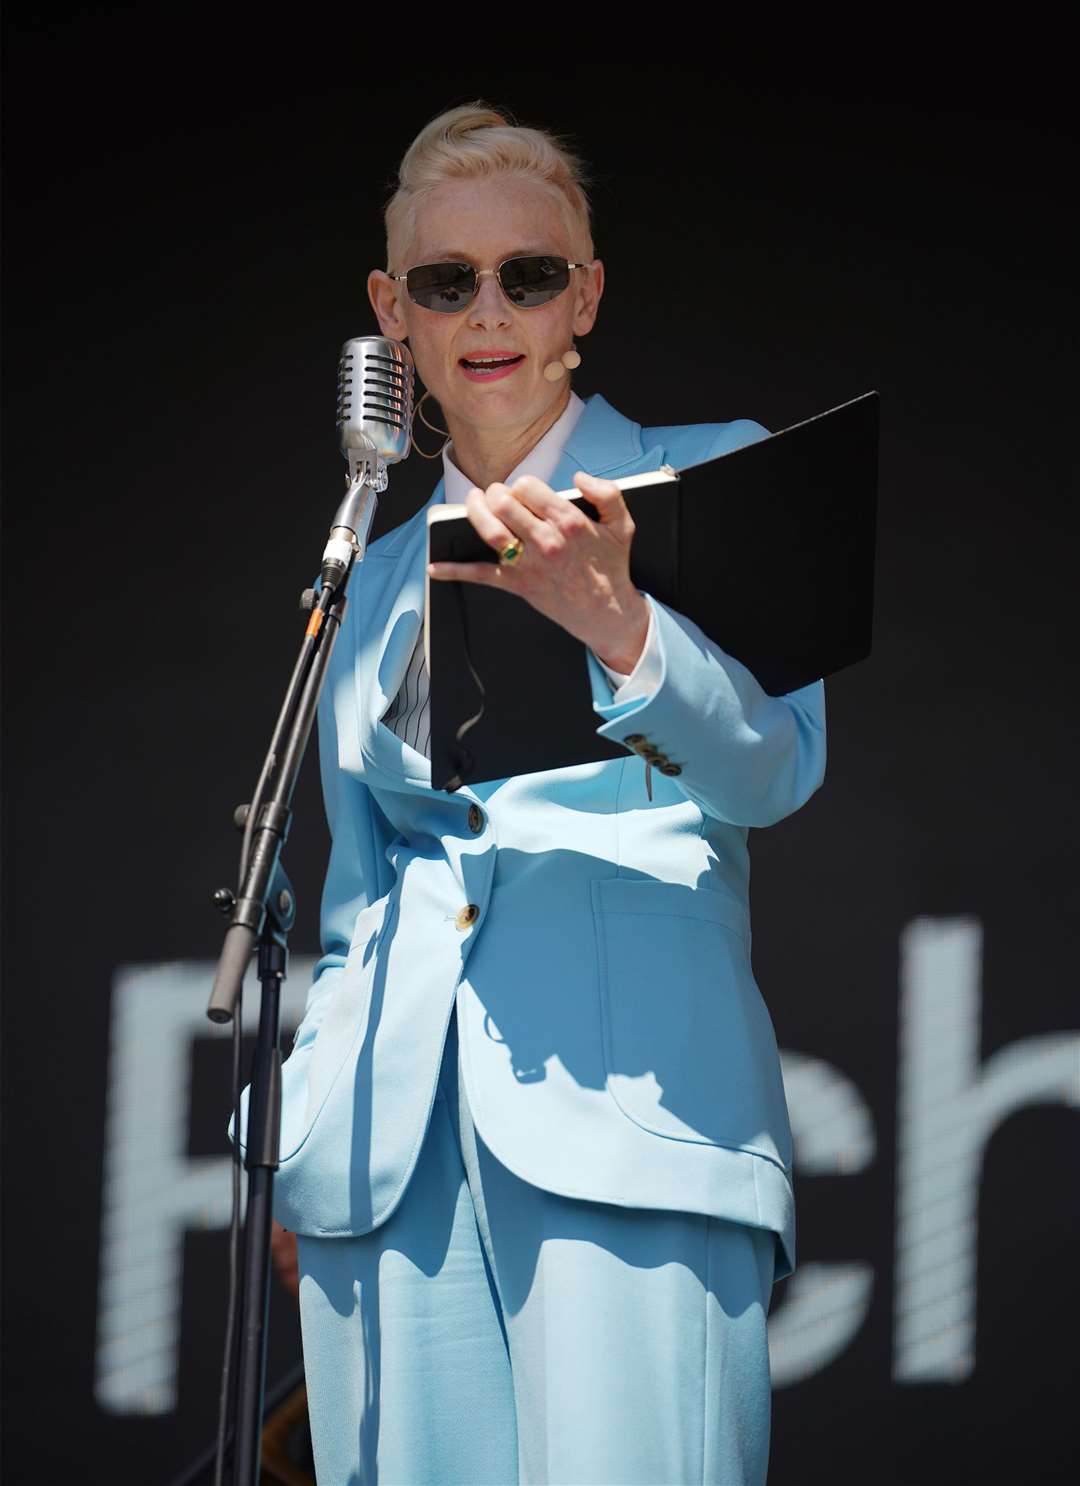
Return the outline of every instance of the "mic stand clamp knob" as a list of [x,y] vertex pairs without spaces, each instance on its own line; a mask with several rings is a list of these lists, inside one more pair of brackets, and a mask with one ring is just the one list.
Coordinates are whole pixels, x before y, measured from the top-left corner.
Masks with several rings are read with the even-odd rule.
[[227,887],[222,887],[215,890],[212,896],[213,904],[223,916],[230,917],[236,907],[236,897],[232,890]]

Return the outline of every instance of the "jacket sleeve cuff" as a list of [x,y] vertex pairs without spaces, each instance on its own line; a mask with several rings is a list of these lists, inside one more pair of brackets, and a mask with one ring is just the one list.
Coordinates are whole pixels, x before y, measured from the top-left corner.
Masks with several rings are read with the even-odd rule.
[[[614,722],[653,696],[664,682],[665,660],[656,617],[655,601],[646,592],[645,597],[650,609],[649,625],[644,649],[633,671],[627,677],[610,669],[597,659],[591,649],[586,649],[594,709],[605,724]],[[607,732],[603,725],[599,731]]]
[[708,638],[693,622],[646,594],[655,622],[660,674],[651,692],[624,701],[613,698],[607,674],[591,652],[587,652],[598,734],[655,763],[660,773],[678,780],[677,788],[710,815],[739,826],[769,825],[798,809],[823,781],[825,758],[824,688],[821,681],[779,697],[765,693],[749,670]]
[[661,657],[654,612],[650,601],[648,629],[642,651],[631,673],[621,673],[598,661],[609,681],[613,694],[610,699],[613,703],[619,704],[649,695],[657,687],[661,672]]

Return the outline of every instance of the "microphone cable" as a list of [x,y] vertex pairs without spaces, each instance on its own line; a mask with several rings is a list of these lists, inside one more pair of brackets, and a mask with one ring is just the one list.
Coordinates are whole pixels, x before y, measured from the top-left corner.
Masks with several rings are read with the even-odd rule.
[[[228,1281],[224,1352],[220,1385],[214,1486],[224,1486],[224,1463],[232,1409],[236,1358],[237,1315],[240,1300],[239,1283],[241,1235],[241,1109],[243,988],[241,984],[234,1013],[232,1030],[231,1097],[234,1135],[231,1154],[231,1204],[228,1245]],[[276,767],[281,740],[295,710],[286,704],[282,709],[249,806],[246,810],[240,858],[238,892],[242,890],[247,871],[254,828],[270,780]]]
[[480,701],[479,711],[463,722],[455,731],[453,755],[458,771],[441,787],[448,792],[455,792],[466,782],[474,767],[474,756],[464,741],[465,735],[482,719],[486,706],[486,690],[474,665],[469,640],[469,629],[464,593],[464,583],[456,582],[452,585],[455,590],[460,616],[466,664],[479,693]]
[[231,1205],[228,1258],[228,1290],[224,1352],[220,1390],[214,1486],[224,1486],[224,1461],[232,1404],[241,1230],[240,1218],[241,1206],[240,1104],[241,1086],[241,1060],[243,994],[241,986],[234,1014],[232,1044],[232,1100],[235,1137],[233,1143],[231,1170]]
[[[231,1153],[231,1204],[228,1243],[228,1279],[224,1351],[220,1384],[214,1486],[224,1486],[224,1468],[233,1398],[236,1356],[237,1317],[240,1298],[238,1281],[240,1268],[241,1228],[241,1114],[243,988],[241,983],[233,1017],[231,1071],[231,1100],[234,1136]],[[283,708],[257,782],[252,801],[246,812],[240,858],[238,892],[246,877],[254,826],[270,779],[276,767],[280,741],[293,709]]]

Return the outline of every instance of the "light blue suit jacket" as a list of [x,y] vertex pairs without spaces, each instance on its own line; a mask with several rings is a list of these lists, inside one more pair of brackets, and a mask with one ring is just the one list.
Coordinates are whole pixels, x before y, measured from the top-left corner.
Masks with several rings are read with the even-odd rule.
[[[794,1258],[791,1141],[773,1027],[751,972],[747,835],[794,812],[821,784],[826,760],[823,683],[775,698],[688,620],[652,599],[662,659],[662,677],[650,696],[617,706],[600,664],[585,650],[599,732],[618,742],[642,734],[682,769],[676,778],[652,772],[653,799],[647,798],[643,760],[627,746],[627,757],[465,787],[453,795],[431,789],[429,762],[379,721],[398,691],[423,619],[427,508],[371,546],[354,582],[318,716],[322,778],[333,843],[322,908],[323,953],[285,1072],[280,1166],[274,1212],[288,1228],[310,1235],[356,1235],[372,1230],[395,1210],[415,1165],[434,1098],[445,1030],[456,999],[465,1090],[478,1131],[497,1158],[529,1183],[564,1195],[623,1205],[707,1213],[778,1233],[777,1277],[789,1272]],[[699,461],[765,436],[754,422],[642,429],[595,396],[589,399],[551,483],[567,489],[578,469],[609,477]],[[531,710],[546,704],[524,684],[520,703]],[[479,914],[464,928],[459,911],[472,903]]]

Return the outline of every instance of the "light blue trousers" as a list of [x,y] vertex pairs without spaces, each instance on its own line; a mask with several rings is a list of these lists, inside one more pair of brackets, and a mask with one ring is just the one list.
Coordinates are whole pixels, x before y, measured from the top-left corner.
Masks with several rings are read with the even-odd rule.
[[771,1417],[766,1318],[773,1275],[774,1236],[769,1232],[694,1214],[632,1209],[559,1197],[525,1183],[497,1162],[476,1134],[459,1081],[456,1024],[452,1018],[433,1114],[413,1178],[396,1213],[374,1232],[359,1238],[299,1238],[302,1333],[319,1486],[513,1486],[518,1483],[576,1486],[679,1486],[683,1483],[758,1486],[765,1481]]

